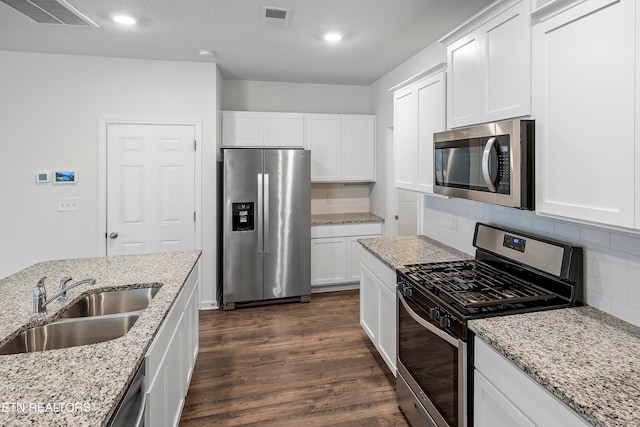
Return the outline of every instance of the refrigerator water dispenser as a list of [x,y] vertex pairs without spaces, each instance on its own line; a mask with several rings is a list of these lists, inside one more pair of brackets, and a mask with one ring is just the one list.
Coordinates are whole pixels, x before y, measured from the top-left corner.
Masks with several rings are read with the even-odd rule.
[[254,231],[254,202],[242,202],[240,203],[232,203],[232,231]]

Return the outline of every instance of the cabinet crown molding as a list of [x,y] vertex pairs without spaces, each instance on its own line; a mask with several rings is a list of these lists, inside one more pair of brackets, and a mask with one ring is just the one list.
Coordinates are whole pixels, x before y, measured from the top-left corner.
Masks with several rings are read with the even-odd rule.
[[542,22],[553,17],[588,0],[552,0],[545,3],[544,0],[537,0],[537,4],[544,3],[543,5],[532,11],[532,24]]
[[443,44],[448,45],[465,35],[471,32],[480,26],[501,13],[522,1],[530,1],[528,0],[496,0],[465,21],[453,30],[442,37],[438,42]]
[[394,92],[407,86],[425,77],[429,76],[438,72],[446,70],[447,63],[439,63],[412,76],[398,84],[388,89],[389,92]]

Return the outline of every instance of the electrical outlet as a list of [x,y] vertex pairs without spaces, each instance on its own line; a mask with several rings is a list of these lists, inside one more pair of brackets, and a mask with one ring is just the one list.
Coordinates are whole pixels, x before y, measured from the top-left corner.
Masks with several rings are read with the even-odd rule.
[[59,198],[58,201],[58,209],[56,209],[60,212],[69,211],[77,211],[80,209],[79,204],[79,198]]

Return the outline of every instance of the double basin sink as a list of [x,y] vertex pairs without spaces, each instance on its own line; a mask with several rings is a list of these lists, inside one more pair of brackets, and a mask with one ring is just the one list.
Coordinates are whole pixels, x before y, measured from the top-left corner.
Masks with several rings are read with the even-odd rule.
[[126,334],[131,328],[159,290],[156,286],[143,288],[100,292],[89,294],[77,301],[64,311],[59,319],[47,325],[30,328],[14,337],[0,348],[0,355],[15,354],[65,348],[98,343],[118,338]]

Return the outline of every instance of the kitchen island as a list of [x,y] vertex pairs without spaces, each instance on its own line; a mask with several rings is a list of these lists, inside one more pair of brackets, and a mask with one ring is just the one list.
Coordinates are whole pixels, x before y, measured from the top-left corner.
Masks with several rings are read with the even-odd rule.
[[[145,361],[145,355],[168,314],[200,257],[200,251],[181,252],[51,261],[36,264],[0,281],[3,305],[0,311],[0,345],[4,344],[14,336],[31,327],[50,323],[58,318],[63,311],[85,294],[103,291],[145,287],[160,287],[159,291],[129,331],[120,338],[95,344],[45,351],[0,356],[0,425],[97,426],[106,424],[124,395],[138,368]],[[44,276],[48,277],[46,282],[51,296],[55,292],[58,281],[66,275],[78,280],[92,278],[96,280],[95,285],[81,285],[68,292],[76,297],[66,303],[52,302],[47,308],[47,314],[32,321],[33,302],[32,297],[35,284]]]

